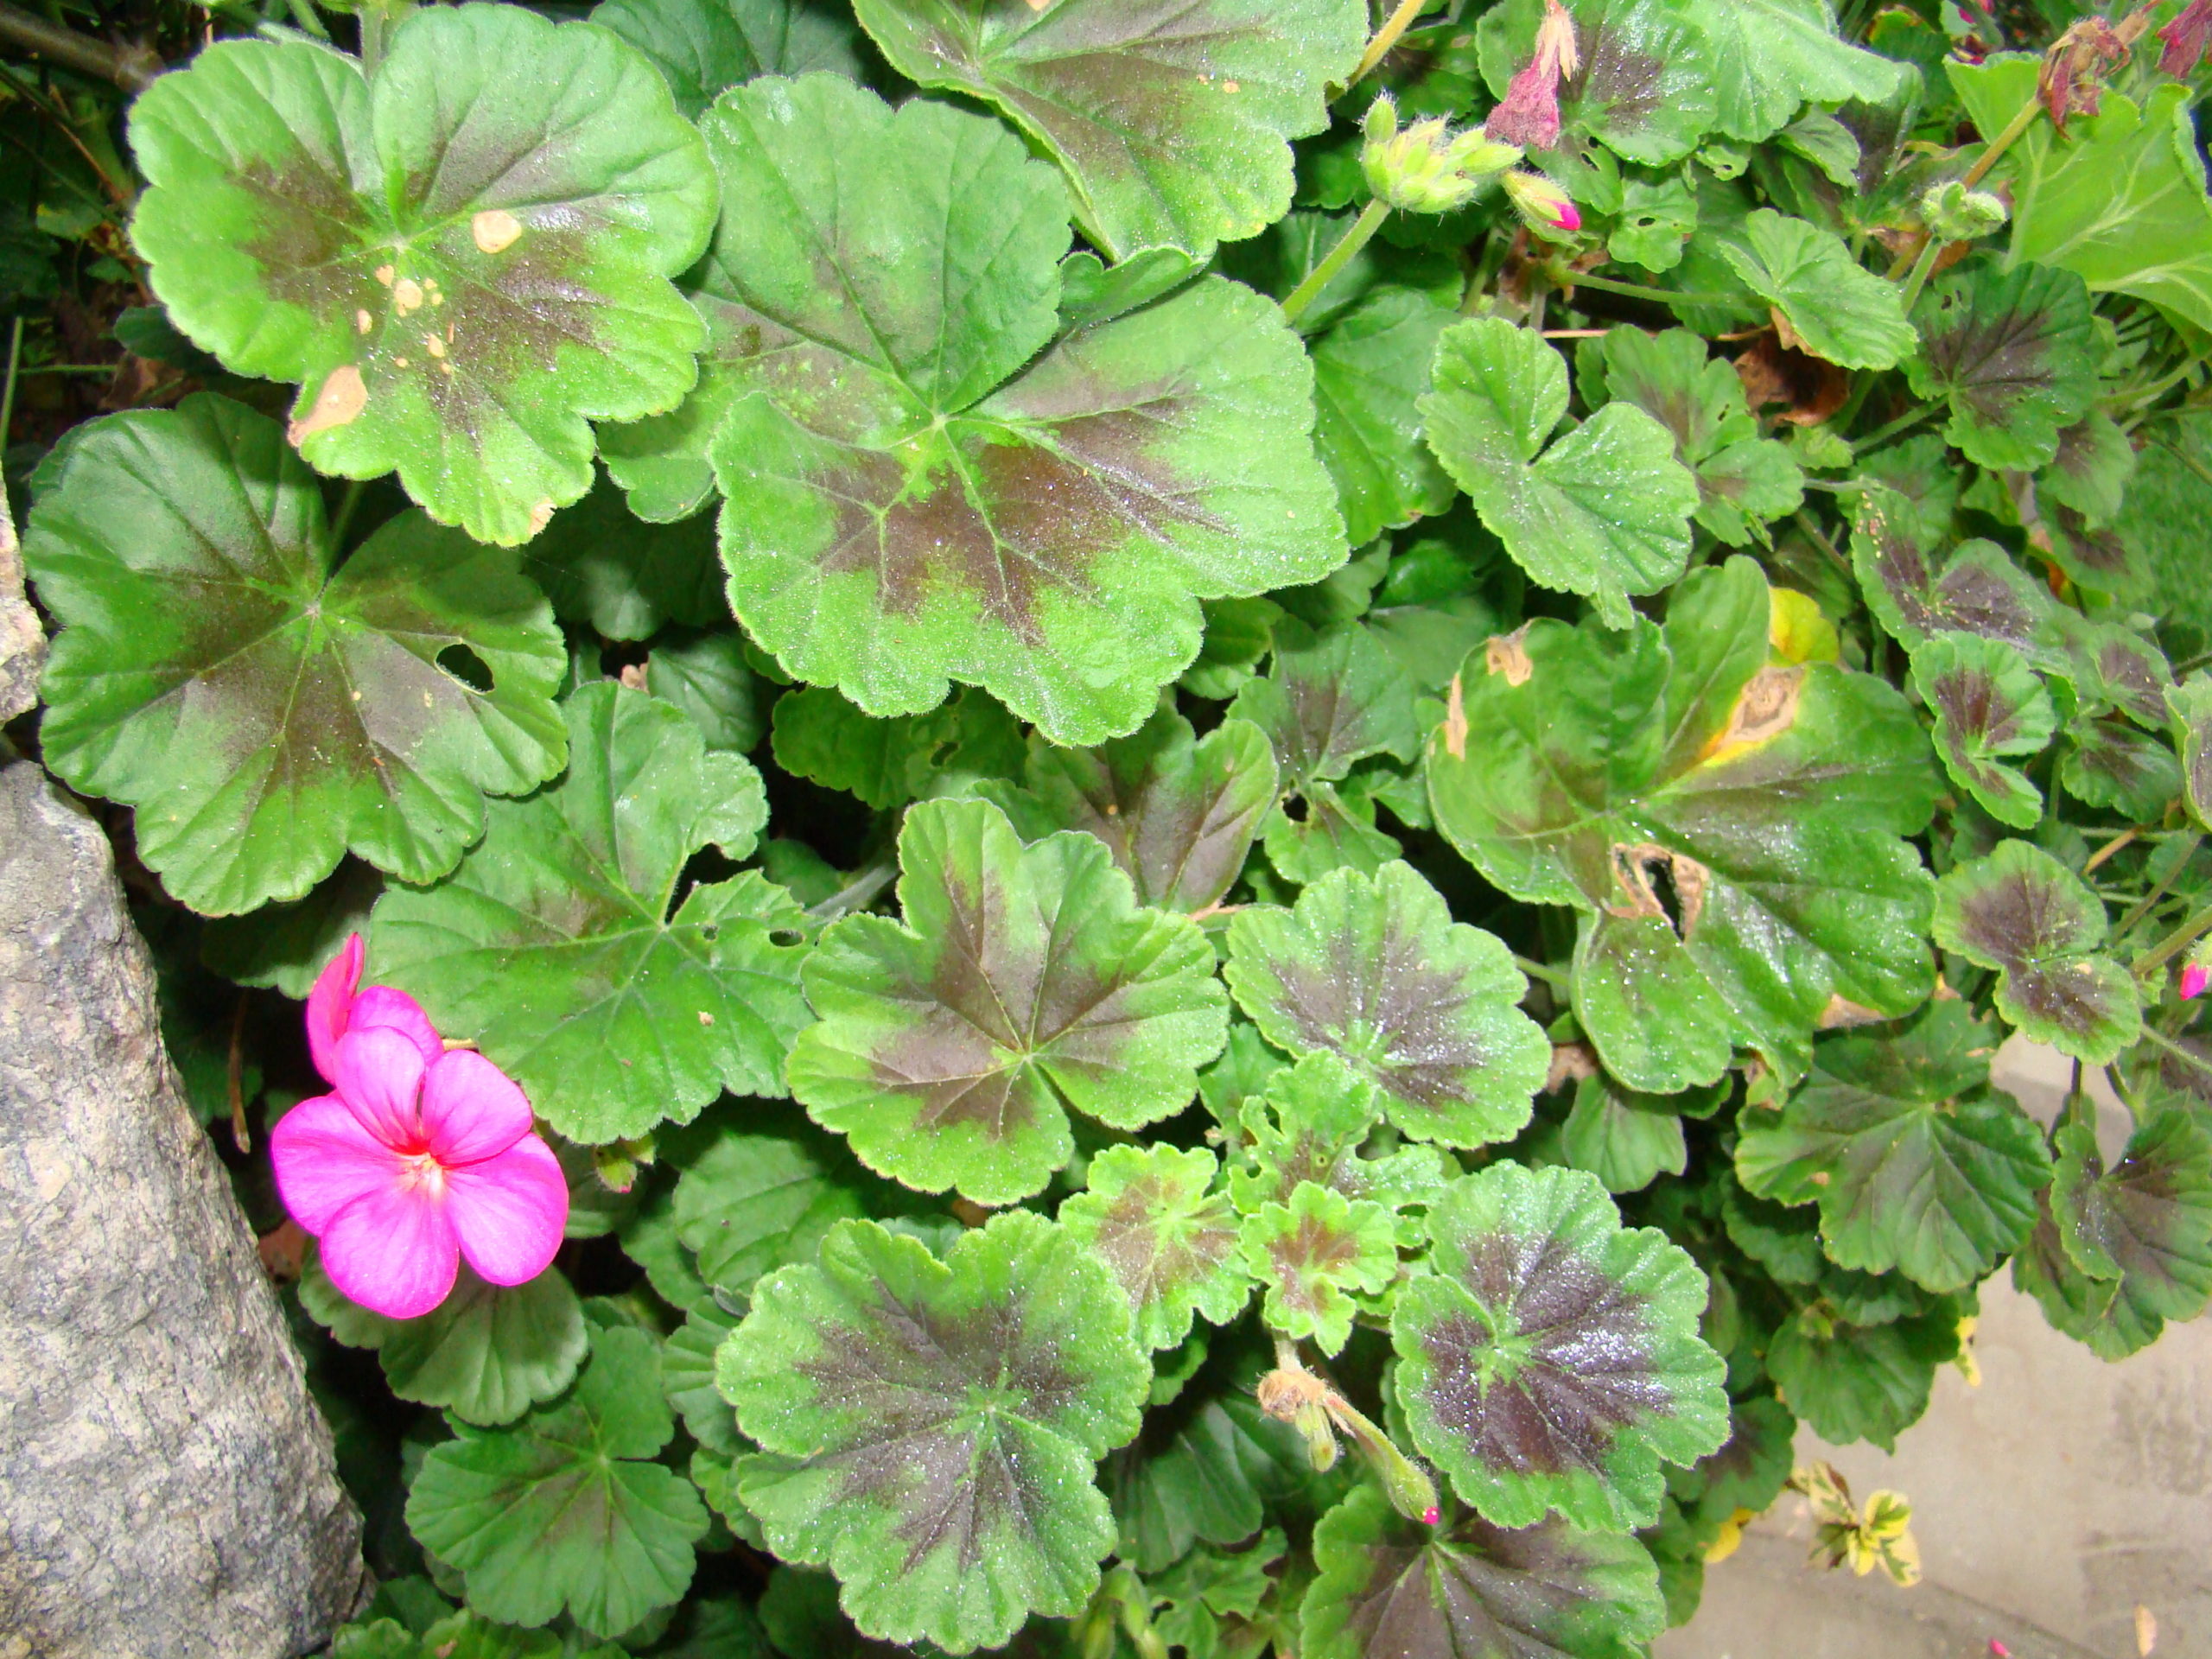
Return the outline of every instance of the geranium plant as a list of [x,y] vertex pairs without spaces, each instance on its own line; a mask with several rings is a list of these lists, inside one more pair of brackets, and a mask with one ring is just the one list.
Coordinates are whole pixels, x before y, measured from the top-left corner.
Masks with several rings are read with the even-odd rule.
[[[1980,1284],[2006,1270],[2064,1334],[2117,1358],[2212,1298],[2212,1037],[2199,1027],[2212,929],[2212,204],[2193,117],[2209,17],[2201,0],[605,0],[594,9],[294,1],[283,22],[237,7],[120,111],[136,201],[115,257],[154,301],[117,327],[148,372],[135,405],[63,432],[22,482],[24,561],[54,639],[40,711],[9,735],[111,817],[138,861],[178,1057],[261,1228],[311,1236],[291,1294],[385,1585],[337,1656],[961,1652],[1627,1658],[1696,1608],[1705,1567],[1790,1479],[1795,1432],[1892,1445],[1971,1341]],[[1917,1572],[1897,1494],[1859,1510],[1818,1469],[1836,1560]],[[1992,1059],[2015,1034],[2068,1058],[2077,1085],[2048,1123],[2005,1093]],[[2133,1116],[2124,1147],[2100,1140],[2088,1086],[2102,1078]]]

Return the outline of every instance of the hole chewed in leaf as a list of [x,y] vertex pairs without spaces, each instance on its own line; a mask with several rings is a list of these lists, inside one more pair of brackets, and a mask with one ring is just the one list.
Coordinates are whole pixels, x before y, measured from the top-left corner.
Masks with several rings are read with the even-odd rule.
[[1625,919],[1649,918],[1664,920],[1680,939],[1688,939],[1694,931],[1703,908],[1711,872],[1695,860],[1657,844],[1647,842],[1630,846],[1615,845],[1611,852],[1614,879],[1621,901],[1605,906],[1610,913]]
[[454,679],[479,694],[490,694],[494,689],[493,671],[478,653],[465,643],[457,642],[446,647],[436,658],[437,666]]

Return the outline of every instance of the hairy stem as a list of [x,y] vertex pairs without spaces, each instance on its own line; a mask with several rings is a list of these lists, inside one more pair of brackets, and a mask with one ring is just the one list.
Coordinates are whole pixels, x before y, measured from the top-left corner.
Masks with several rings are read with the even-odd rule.
[[1343,237],[1282,302],[1285,320],[1294,324],[1316,297],[1371,238],[1391,210],[1388,203],[1373,199]]
[[1426,0],[1402,0],[1390,16],[1376,33],[1346,84],[1347,87],[1357,83],[1372,71],[1397,42],[1423,8]]
[[145,46],[119,47],[89,36],[0,0],[0,38],[59,66],[111,82],[134,94],[148,86],[162,67],[159,59]]
[[1677,307],[1708,305],[1734,305],[1741,296],[1707,293],[1676,291],[1605,278],[1575,271],[1562,280],[1564,286],[1592,289],[1602,292]]

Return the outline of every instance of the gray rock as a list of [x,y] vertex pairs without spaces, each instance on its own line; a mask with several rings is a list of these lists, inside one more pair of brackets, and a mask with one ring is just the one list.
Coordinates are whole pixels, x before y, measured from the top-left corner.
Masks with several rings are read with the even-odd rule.
[[24,575],[19,544],[3,489],[0,491],[0,723],[10,720],[34,706],[46,655],[46,641],[36,615],[25,597]]
[[151,962],[127,914],[105,836],[32,763],[0,765],[0,1659],[276,1659],[319,1648],[363,1589],[359,1517],[334,1476],[331,1433],[307,1394],[302,1366],[214,1150],[194,1121],[161,1044]]

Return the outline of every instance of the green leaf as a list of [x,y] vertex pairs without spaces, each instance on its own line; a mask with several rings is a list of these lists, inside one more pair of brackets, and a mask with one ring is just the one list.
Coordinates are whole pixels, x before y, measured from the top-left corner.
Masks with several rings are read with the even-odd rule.
[[598,1142],[642,1135],[665,1118],[686,1122],[720,1092],[780,1096],[784,1054],[806,1015],[798,984],[804,916],[787,894],[754,873],[693,885],[677,903],[685,862],[710,842],[734,857],[749,852],[766,814],[760,779],[741,757],[706,751],[696,728],[670,704],[604,683],[579,689],[564,705],[571,749],[568,775],[527,801],[497,805],[486,836],[447,882],[426,891],[390,890],[378,905],[370,934],[371,976],[414,994],[445,1033],[467,1037],[524,1087],[537,1113],[570,1139]]
[[1656,1568],[1643,1544],[1625,1533],[1578,1530],[1553,1519],[1518,1530],[1503,1529],[1471,1513],[1446,1527],[1425,1528],[1395,1515],[1378,1486],[1364,1483],[1320,1522],[1313,1541],[1318,1573],[1301,1605],[1302,1653],[1309,1659],[1365,1659],[1387,1653],[1405,1659],[1635,1659],[1667,1623]]
[[1071,331],[1124,315],[1184,285],[1205,269],[1206,264],[1179,249],[1169,247],[1141,248],[1110,267],[1088,249],[1077,249],[1061,260],[1060,322],[1064,331]]
[[558,512],[523,555],[524,566],[563,620],[587,624],[607,639],[622,641],[648,639],[668,621],[701,627],[728,620],[721,590],[723,580],[710,522],[702,518],[667,525],[643,523],[628,510],[620,491],[603,482],[575,505]]
[[228,41],[209,48],[132,106],[130,142],[149,183],[131,224],[154,289],[181,329],[238,373],[302,383],[292,433],[318,469],[361,480],[391,472],[432,516],[486,542],[519,543],[592,485],[590,419],[632,420],[672,408],[692,385],[702,326],[669,280],[699,257],[714,221],[715,183],[699,141],[650,63],[603,29],[556,25],[521,7],[473,5],[420,10],[394,30],[376,73],[306,41]]
[[1173,1348],[1189,1335],[1195,1313],[1218,1325],[1229,1323],[1243,1309],[1250,1287],[1236,1261],[1236,1218],[1226,1194],[1211,1190],[1218,1163],[1211,1151],[1154,1145],[1110,1147],[1090,1159],[1085,1190],[1063,1202],[1058,1217],[1065,1231],[1109,1267],[1135,1313],[1137,1342],[1148,1351]]
[[2166,1108],[2150,1115],[2131,1135],[2122,1159],[2107,1171],[2089,1124],[2069,1122],[2057,1131],[2059,1162],[2050,1207],[2063,1247],[2075,1267],[2093,1279],[2120,1281],[2120,1294],[2139,1319],[2185,1321],[2198,1317],[2212,1297],[2212,1135],[2186,1111]]
[[788,1262],[811,1260],[816,1247],[835,1224],[863,1214],[860,1195],[801,1141],[788,1138],[724,1132],[684,1170],[675,1190],[674,1210],[678,1236],[696,1255],[698,1272],[709,1285],[739,1296],[747,1295],[760,1275]]
[[1361,622],[1338,622],[1318,634],[1288,616],[1274,625],[1269,674],[1244,682],[1230,707],[1230,715],[1258,726],[1274,753],[1284,796],[1304,804],[1301,816],[1294,819],[1279,805],[1263,824],[1268,858],[1286,880],[1310,882],[1342,866],[1370,873],[1399,852],[1397,842],[1373,826],[1373,812],[1356,783],[1346,782],[1356,762],[1382,754],[1409,761],[1420,750],[1415,687],[1407,673]]
[[1869,1328],[1840,1324],[1824,1326],[1808,1314],[1785,1320],[1766,1354],[1766,1365],[1785,1403],[1823,1440],[1838,1446],[1866,1439],[1885,1451],[1894,1451],[1896,1437],[1925,1414],[1936,1369],[1956,1356],[1959,1344],[1956,1313],[1941,1312]]
[[1211,973],[1213,954],[1203,932],[1185,917],[1141,907],[1101,842],[1083,834],[1056,834],[1025,849],[1001,810],[982,801],[941,801],[911,808],[899,834],[901,920],[849,915],[828,930],[805,969],[806,991],[818,1020],[799,1035],[787,1069],[792,1091],[822,1125],[849,1136],[861,1162],[909,1185],[1001,1205],[1039,1191],[1074,1150],[1066,1109],[1132,1130],[1181,1109],[1196,1094],[1196,1068],[1221,1051],[1228,1001]]
[[2183,773],[2173,752],[2158,740],[2116,720],[2076,720],[2068,728],[2068,744],[2058,767],[2059,780],[2069,794],[2088,804],[2112,809],[2139,823],[2161,820],[2168,805],[2183,795]]
[[646,688],[651,695],[682,710],[697,726],[708,749],[746,753],[757,747],[764,731],[761,704],[764,688],[747,660],[747,643],[734,630],[687,638],[663,636],[645,663]]
[[2041,680],[2018,651],[2002,640],[1961,632],[1934,635],[1910,656],[1913,682],[1935,717],[1934,745],[1949,775],[1999,821],[2018,829],[2032,829],[2043,815],[2043,797],[2032,780],[1999,757],[2039,755],[2053,735],[2056,717]]
[[392,1393],[401,1400],[446,1409],[472,1425],[498,1425],[512,1421],[533,1404],[557,1396],[573,1379],[588,1351],[588,1338],[580,1303],[563,1275],[550,1268],[523,1285],[509,1287],[487,1285],[463,1262],[454,1289],[436,1310],[416,1319],[395,1320],[350,1302],[331,1283],[316,1252],[311,1251],[299,1282],[302,1305],[346,1345],[377,1350]]
[[1293,1189],[1288,1205],[1268,1202],[1245,1217],[1239,1233],[1244,1267],[1266,1289],[1263,1314],[1269,1325],[1295,1339],[1310,1338],[1325,1355],[1338,1354],[1350,1338],[1357,1310],[1351,1293],[1378,1294],[1388,1287],[1398,1270],[1395,1224],[1391,1211],[1376,1203],[1348,1200],[1340,1192],[1306,1180]]
[[1418,401],[1429,444],[1452,478],[1466,491],[1483,521],[1535,583],[1588,596],[1609,626],[1627,626],[1632,618],[1628,596],[1656,592],[1681,575],[1690,547],[1688,518],[1699,504],[1694,478],[1674,459],[1671,435],[1643,410],[1629,404],[1609,405],[1547,448],[1546,441],[1566,412],[1569,392],[1565,360],[1535,332],[1491,317],[1456,323],[1439,339],[1432,391]]
[[1720,133],[1747,143],[1762,141],[1789,122],[1803,104],[1836,105],[1853,100],[1875,105],[1887,104],[1903,90],[1908,72],[1902,65],[1838,39],[1834,16],[1825,0],[1732,0],[1726,4],[1695,4],[1692,12],[1707,34],[1719,105],[1716,124]]
[[[1861,267],[1839,236],[1763,207],[1751,213],[1732,237],[1717,242],[1717,250],[1742,283],[1780,313],[1809,353],[1847,369],[1891,368],[1913,351],[1917,338],[1902,310],[1897,288]],[[1782,0],[1749,0],[1747,10]]]
[[673,1420],[661,1389],[658,1344],[643,1332],[623,1326],[599,1329],[591,1338],[592,1359],[571,1392],[555,1403],[537,1407],[512,1428],[486,1430],[461,1426],[455,1439],[431,1448],[407,1498],[406,1524],[424,1548],[465,1574],[469,1605],[488,1617],[517,1624],[544,1624],[565,1608],[588,1630],[620,1632],[684,1594],[695,1567],[691,1545],[708,1530],[709,1515],[689,1482],[652,1459],[672,1436]]
[[1930,882],[1908,842],[1932,815],[1937,781],[1921,730],[1901,696],[1881,681],[1830,664],[1769,665],[1770,592],[1757,565],[1740,556],[1691,575],[1671,594],[1664,627],[1641,621],[1629,633],[1536,620],[1484,673],[1462,679],[1462,717],[1432,737],[1427,765],[1438,826],[1491,882],[1519,899],[1578,908],[1573,1009],[1610,1073],[1631,1088],[1663,1095],[1719,1078],[1738,1046],[1758,1049],[1786,1079],[1802,1073],[1812,1032],[1836,1000],[1895,1015],[1923,1001],[1933,982],[1925,940]]
[[1381,531],[1444,510],[1456,492],[1423,441],[1417,399],[1428,391],[1437,339],[1458,317],[1457,308],[1417,289],[1384,285],[1373,290],[1313,343],[1316,412],[1314,439],[1321,458],[1336,480],[1349,540],[1362,546]]
[[1700,494],[1696,521],[1729,546],[1744,546],[1760,536],[1764,523],[1795,512],[1803,501],[1802,474],[1784,444],[1759,437],[1741,381],[1727,360],[1708,356],[1705,340],[1681,328],[1651,335],[1635,328],[1616,327],[1592,344],[1581,369],[1587,397],[1593,359],[1607,399],[1631,404],[1655,417],[1674,435],[1677,459],[1695,474]]
[[[724,1311],[716,1300],[704,1297],[689,1310],[683,1324],[668,1337],[663,1353],[664,1391],[688,1431],[706,1452],[725,1459],[750,1446],[737,1430],[734,1411],[715,1384],[715,1364],[721,1344],[737,1325],[739,1316]],[[718,1510],[725,1507],[709,1493],[709,1500]]]
[[777,698],[772,720],[774,759],[788,772],[853,794],[878,811],[893,810],[914,799],[955,791],[955,781],[971,777],[1002,777],[1019,766],[1024,751],[1019,727],[1000,705],[982,693],[964,690],[944,704],[923,715],[872,719],[833,690],[810,686],[793,690]]
[[1943,434],[1973,461],[1985,467],[2028,469],[2048,465],[2057,454],[2059,434],[2085,416],[2101,388],[2096,368],[2101,353],[2087,289],[2078,275],[2030,264],[2003,270],[1993,260],[1976,259],[1936,280],[1916,308],[1913,319],[1921,336],[1919,350],[1905,365],[1913,391],[1922,397],[1947,399],[1952,412]]
[[1831,1035],[1815,1046],[1812,1074],[1780,1114],[1746,1113],[1735,1156],[1738,1174],[1751,1192],[1789,1205],[1819,1202],[1822,1237],[1829,1257],[1844,1267],[1878,1274],[1898,1269],[1930,1291],[1959,1291],[1987,1275],[2035,1223],[2035,1192],[2050,1180],[2050,1160],[2039,1128],[2005,1095],[1989,1087],[1988,1066],[2002,1033],[1973,1020],[1962,1001],[1936,1001],[1904,1023]]
[[2037,480],[2038,496],[2079,512],[2088,525],[2102,528],[2118,517],[2138,462],[2136,449],[2109,416],[2094,410],[2060,432],[2054,457]]
[[1877,484],[1863,491],[1853,510],[1853,563],[1862,594],[1876,619],[1910,651],[1917,651],[1937,633],[1961,632],[2004,642],[2043,665],[2052,665],[2056,637],[2050,600],[2001,548],[1986,540],[1968,540],[1945,558],[1935,553],[1935,537],[1907,497]]
[[622,37],[653,62],[664,77],[683,117],[696,122],[724,90],[757,77],[827,72],[857,79],[861,69],[855,48],[857,31],[849,17],[824,0],[601,0],[590,20]]
[[[1135,728],[1198,648],[1201,598],[1252,594],[1321,577],[1344,556],[1335,486],[1310,444],[1312,366],[1273,303],[1223,280],[1205,279],[1135,312],[1054,340],[1066,198],[1057,176],[996,123],[921,99],[898,111],[833,76],[758,81],[724,95],[704,122],[726,207],[709,272],[730,319],[720,370],[733,400],[712,441],[732,604],[753,636],[798,678],[836,687],[872,715],[917,714],[943,701],[950,678],[982,683],[1055,741],[1084,746]],[[1044,22],[1096,15],[1097,6],[1061,0]]]
[[319,975],[353,933],[365,931],[374,902],[383,890],[383,882],[373,869],[359,860],[346,860],[334,875],[317,886],[304,899],[289,904],[273,904],[241,916],[213,918],[201,930],[201,961],[208,969],[238,985],[276,989],[294,1000],[305,1001]]
[[[1712,129],[1716,113],[1713,60],[1692,7],[1682,0],[1573,0],[1567,9],[1573,22],[1580,67],[1560,88],[1559,110],[1563,135],[1586,135],[1630,161],[1659,166],[1682,160]],[[1511,0],[1484,13],[1476,30],[1484,77],[1493,94],[1503,98],[1514,75],[1529,62],[1545,9],[1541,0]]]
[[1208,911],[1220,901],[1240,871],[1260,821],[1276,798],[1277,768],[1266,734],[1246,720],[1231,717],[1198,741],[1188,720],[1165,707],[1135,734],[1087,750],[1061,748],[1034,736],[1028,741],[1024,790],[990,791],[1027,838],[1036,839],[1059,829],[1082,830],[1105,843],[1117,868],[1131,879],[1139,904],[1188,914]]
[[1286,1204],[1300,1184],[1318,1184],[1356,1203],[1370,1202],[1397,1213],[1398,1243],[1417,1248],[1425,1235],[1421,1217],[1406,1211],[1427,1205],[1441,1191],[1451,1166],[1440,1148],[1422,1145],[1405,1146],[1371,1158],[1360,1155],[1382,1112],[1376,1086],[1335,1054],[1323,1048],[1277,1071],[1260,1092],[1247,1095],[1232,1119],[1243,1130],[1242,1157],[1230,1167],[1230,1192],[1239,1211],[1251,1216],[1270,1204]]
[[1115,1546],[1113,1519],[1092,1478],[1095,1459],[1136,1434],[1150,1369],[1130,1337],[1127,1306],[1106,1267],[1064,1230],[1031,1212],[1013,1211],[960,1236],[941,1263],[921,1244],[863,1221],[843,1223],[823,1241],[819,1264],[782,1268],[758,1286],[752,1311],[721,1351],[717,1375],[745,1429],[768,1453],[739,1464],[739,1491],[782,1559],[831,1567],[843,1585],[843,1605],[866,1634],[896,1643],[925,1637],[955,1653],[1006,1642],[1030,1613],[1076,1614],[1099,1583],[1098,1560]]
[[1695,1096],[1651,1095],[1628,1090],[1600,1071],[1578,1080],[1571,1108],[1560,1130],[1560,1147],[1568,1166],[1596,1174],[1608,1192],[1618,1194],[1640,1191],[1662,1173],[1681,1174],[1687,1167],[1688,1148],[1681,1122],[1685,1107],[1704,1103]]
[[1729,1428],[1722,1361],[1696,1335],[1707,1287],[1688,1255],[1653,1229],[1623,1230],[1614,1206],[1596,1178],[1580,1171],[1500,1163],[1453,1182],[1429,1213],[1433,1275],[1415,1278],[1401,1291],[1394,1325],[1398,1394],[1416,1446],[1448,1474],[1458,1494],[1497,1526],[1531,1526],[1554,1510],[1571,1526],[1614,1532],[1649,1525],[1665,1491],[1662,1464],[1690,1464],[1721,1446]]
[[1607,244],[1607,255],[1617,263],[1632,263],[1655,273],[1670,270],[1681,263],[1685,244],[1698,226],[1698,205],[1695,194],[1677,177],[1654,183],[1636,178],[1624,182],[1622,207]]
[[2188,807],[2198,823],[2212,825],[2212,672],[2200,671],[2165,693],[2172,722],[2171,728],[2179,753],[2182,779]]
[[1281,217],[1292,201],[1292,157],[1287,141],[1324,130],[1329,90],[1347,81],[1365,43],[1367,13],[1355,0],[1060,0],[1047,8],[1014,8],[989,0],[858,0],[859,16],[895,68],[926,86],[971,93],[1000,109],[1065,170],[1086,235],[1114,260],[1141,248],[1173,245],[1203,259],[1218,241],[1246,238]]
[[2127,969],[2104,951],[2108,924],[2103,904],[2082,880],[2039,848],[2022,840],[2006,840],[1984,857],[1958,865],[1939,882],[1930,931],[1939,947],[1999,972],[1994,994],[1997,1010],[2032,1040],[2048,1043],[2086,1064],[2104,1065],[2135,1041],[2141,1023],[2137,987]]
[[[2204,167],[2196,144],[2191,88],[2171,83],[2153,87],[2143,104],[2119,92],[2107,92],[2095,115],[2075,114],[2063,137],[2040,119],[2031,123],[1999,165],[1992,182],[2009,182],[2013,203],[2007,265],[2030,261],[2074,271],[2095,292],[2119,291],[2146,300],[2199,328],[2212,327],[2212,203],[2207,200]],[[1951,60],[1943,66],[1975,126],[1985,135],[1996,134],[2037,93],[2040,65],[2036,55],[2005,53],[1975,67]]]
[[1376,1087],[1389,1122],[1414,1139],[1470,1147],[1511,1138],[1529,1118],[1532,1098],[1549,1067],[1549,1046],[1539,1027],[1516,1007],[1527,986],[1503,944],[1489,933],[1451,920],[1444,899],[1408,865],[1392,861],[1371,877],[1342,869],[1309,886],[1293,909],[1255,906],[1238,912],[1230,926],[1226,977],[1238,1004],[1272,1043],[1295,1054],[1332,1052]]
[[[420,882],[444,874],[486,823],[480,791],[519,795],[559,771],[565,747],[552,696],[566,662],[549,609],[506,555],[404,512],[339,564],[316,482],[270,421],[227,400],[204,394],[170,411],[137,410],[76,429],[58,479],[41,492],[23,543],[24,566],[60,628],[45,674],[41,739],[46,764],[74,788],[135,806],[137,852],[175,896],[202,913],[226,914],[303,895],[351,850],[387,872]],[[489,679],[484,690],[459,670],[471,664]]]

